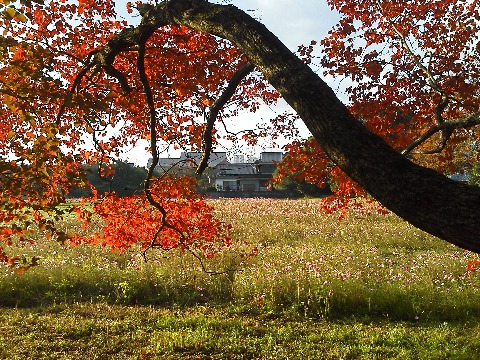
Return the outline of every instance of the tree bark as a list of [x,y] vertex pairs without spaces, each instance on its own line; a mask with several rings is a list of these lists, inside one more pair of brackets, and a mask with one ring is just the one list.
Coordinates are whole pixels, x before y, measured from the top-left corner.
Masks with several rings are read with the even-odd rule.
[[328,155],[340,168],[387,208],[420,229],[465,249],[480,253],[480,188],[456,182],[430,169],[416,165],[390,147],[378,136],[370,132],[350,113],[324,81],[292,53],[263,25],[236,7],[212,4],[205,0],[170,0],[161,3],[143,14],[142,23],[137,28],[125,30],[111,40],[99,55],[103,59],[113,59],[117,53],[147,37],[157,28],[170,24],[182,25],[230,40],[240,48],[252,64],[263,73],[266,78],[277,90],[302,119],[314,137],[321,145]]

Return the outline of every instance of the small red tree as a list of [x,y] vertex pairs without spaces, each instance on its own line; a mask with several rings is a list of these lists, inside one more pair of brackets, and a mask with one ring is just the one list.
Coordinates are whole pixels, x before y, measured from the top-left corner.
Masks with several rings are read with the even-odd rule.
[[[473,150],[479,135],[475,127],[480,121],[476,83],[478,72],[478,10],[476,1],[458,0],[428,3],[369,1],[329,1],[344,16],[339,24],[322,43],[326,55],[322,63],[329,73],[350,78],[350,107],[345,107],[328,87],[307,65],[315,43],[300,49],[304,62],[296,57],[272,34],[259,23],[235,7],[212,4],[204,0],[172,0],[153,5],[146,4],[128,5],[131,12],[135,6],[143,18],[138,26],[130,27],[116,19],[113,2],[92,0],[51,2],[23,0],[19,8],[3,3],[1,50],[2,64],[0,142],[2,203],[1,230],[4,241],[25,240],[34,224],[61,240],[80,239],[77,235],[58,232],[53,221],[61,215],[57,207],[71,187],[85,183],[80,164],[96,162],[106,165],[126,146],[143,139],[149,139],[153,162],[146,180],[144,198],[122,199],[107,198],[94,209],[107,220],[103,233],[105,243],[121,248],[142,240],[145,246],[189,246],[195,242],[210,255],[209,242],[224,238],[228,227],[212,219],[207,207],[192,200],[174,200],[185,188],[181,181],[169,183],[169,190],[156,186],[153,170],[158,160],[157,146],[162,141],[205,153],[198,170],[204,169],[210,152],[222,136],[216,129],[241,109],[256,110],[261,102],[273,104],[281,94],[303,120],[322,150],[304,173],[324,178],[325,154],[338,168],[332,172],[343,194],[351,194],[353,189],[367,192],[388,208],[420,228],[466,249],[480,252],[480,215],[472,210],[480,206],[480,189],[453,182],[436,172],[411,162],[432,164],[438,170],[453,170],[455,155],[466,156],[465,149]],[[277,117],[273,123],[278,131],[288,131],[289,117]],[[140,218],[135,214],[142,214],[141,239],[128,231],[128,226],[139,226]],[[95,152],[85,146],[85,134],[95,141]],[[424,156],[426,152],[439,154],[434,161]],[[251,142],[254,133],[250,132],[244,137]],[[353,186],[346,175],[358,184]]]
[[[195,190],[194,179],[187,177],[176,178],[167,173],[154,176],[160,141],[173,143],[178,147],[201,151],[205,109],[217,98],[224,103],[231,98],[241,107],[255,106],[262,99],[274,98],[278,96],[255,77],[246,79],[237,93],[220,95],[228,87],[226,83],[246,61],[241,52],[227,42],[183,27],[175,26],[153,33],[134,49],[128,50],[112,64],[105,67],[89,63],[100,48],[126,24],[116,20],[113,1],[63,1],[59,2],[21,1],[21,7],[5,4],[3,15],[0,19],[5,30],[2,39],[2,80],[0,92],[2,99],[2,118],[0,123],[1,195],[0,231],[3,242],[8,245],[16,241],[29,241],[30,235],[37,231],[61,241],[99,243],[117,249],[124,249],[140,242],[145,250],[154,247],[166,249],[177,247],[189,250],[200,250],[207,258],[222,246],[230,244],[230,228],[213,217],[213,210]],[[86,201],[94,202],[93,211],[87,211],[85,206],[74,208],[85,225],[92,219],[92,212],[104,222],[101,233],[86,237],[77,233],[60,231],[56,225],[66,212],[58,207],[73,186],[89,186],[82,172],[82,164],[100,163],[101,176],[109,175],[111,162],[120,154],[122,147],[134,144],[141,139],[149,139],[154,162],[146,179],[144,196],[124,198],[111,194],[101,199],[95,197]],[[95,148],[87,147],[85,134],[94,141]],[[211,136],[208,145],[213,146],[217,137]],[[8,261],[7,257],[0,248],[1,260]],[[231,85],[230,93],[238,87]],[[218,119],[228,116],[226,111]]]

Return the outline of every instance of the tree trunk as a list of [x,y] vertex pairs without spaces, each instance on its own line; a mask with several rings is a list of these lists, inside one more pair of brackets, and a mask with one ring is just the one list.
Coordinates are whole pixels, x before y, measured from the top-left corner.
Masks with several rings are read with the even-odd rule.
[[434,171],[414,164],[389,146],[378,136],[369,131],[353,117],[324,81],[284,46],[266,27],[235,7],[212,4],[204,0],[170,0],[162,3],[144,14],[142,24],[136,29],[126,29],[110,42],[104,54],[114,55],[121,49],[116,46],[137,40],[140,32],[142,37],[147,36],[155,29],[168,24],[182,25],[230,40],[237,45],[299,115],[313,135],[329,156],[341,169],[364,188],[383,205],[418,228],[465,249],[480,253],[480,188],[453,181]]

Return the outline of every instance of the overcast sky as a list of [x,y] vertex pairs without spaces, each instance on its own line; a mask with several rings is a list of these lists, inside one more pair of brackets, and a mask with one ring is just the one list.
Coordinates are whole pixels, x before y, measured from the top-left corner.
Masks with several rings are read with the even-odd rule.
[[[291,51],[296,51],[298,46],[303,44],[307,45],[313,40],[321,40],[338,20],[338,15],[329,8],[324,0],[232,0],[228,2],[240,8],[261,22],[281,40]],[[145,147],[141,145],[126,154],[129,160],[134,162],[138,165],[144,166],[147,158],[141,148]],[[267,108],[263,108],[255,116],[259,118],[269,118],[274,117],[272,110]],[[258,122],[250,113],[243,115],[248,117],[254,123]],[[123,1],[119,1],[117,10],[121,11]],[[213,2],[221,3],[226,1],[218,0],[210,0]],[[279,112],[281,112],[288,106],[282,105]],[[178,154],[169,154],[173,156],[178,156]],[[308,131],[304,130],[305,134],[308,135]]]

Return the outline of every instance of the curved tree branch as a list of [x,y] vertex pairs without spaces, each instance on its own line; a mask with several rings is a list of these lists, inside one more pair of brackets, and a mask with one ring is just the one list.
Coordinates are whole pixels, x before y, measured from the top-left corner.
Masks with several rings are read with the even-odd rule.
[[132,88],[131,88],[125,75],[114,67],[115,66],[111,65],[104,68],[107,74],[117,79],[119,82],[124,93],[129,94],[132,90]]
[[[91,69],[94,68],[94,63],[89,63],[88,65],[84,66],[80,72],[78,73],[73,82],[73,83],[70,88],[69,93],[70,95],[74,93],[78,88],[80,86],[81,82]],[[56,125],[59,126],[61,121],[61,119],[64,114],[67,107],[67,99],[65,99],[62,103],[58,112],[56,119]]]
[[140,80],[143,86],[147,103],[148,105],[150,122],[149,126],[150,132],[150,144],[153,160],[148,170],[144,185],[144,189],[146,197],[149,203],[159,211],[161,215],[161,222],[158,229],[154,235],[150,244],[144,252],[144,256],[146,259],[146,252],[151,248],[157,246],[157,240],[161,232],[165,228],[169,228],[176,231],[179,235],[182,242],[185,236],[182,231],[181,231],[167,221],[167,213],[164,207],[154,199],[151,188],[154,172],[159,160],[157,145],[157,137],[156,130],[157,120],[153,95],[145,70],[145,43],[143,42],[139,44],[137,66],[139,73]]
[[[139,46],[138,52],[137,69],[138,67],[140,81],[144,89],[146,101],[148,106],[149,114],[150,147],[152,152],[152,162],[148,170],[147,177],[145,181],[144,189],[148,200],[153,205],[156,203],[151,194],[151,182],[155,168],[159,161],[157,145],[157,139],[156,128],[157,120],[153,96],[145,70],[145,44],[141,43]],[[165,216],[163,208],[157,204],[161,213]]]
[[[448,121],[432,127],[421,136],[414,141],[407,147],[401,153],[406,156],[412,152],[412,151],[438,132],[442,131],[440,132],[451,134],[454,130],[459,129],[465,129],[473,126],[480,125],[480,112],[477,112],[466,117],[454,120]],[[425,152],[423,153],[430,154],[440,152],[446,146],[446,141],[442,141],[440,148]]]
[[197,175],[201,175],[208,165],[209,156],[212,150],[212,133],[215,121],[220,111],[234,94],[239,84],[249,73],[253,71],[254,67],[251,63],[247,63],[240,68],[232,77],[226,88],[220,96],[211,107],[206,119],[206,126],[203,135],[203,155],[199,164],[196,170]]
[[480,253],[480,212],[474,210],[480,208],[480,188],[455,182],[436,172],[413,163],[390,147],[378,136],[370,132],[350,113],[324,81],[299,59],[263,25],[236,7],[212,4],[205,0],[171,0],[162,2],[144,14],[142,22],[138,27],[126,29],[115,36],[96,56],[107,63],[112,63],[116,55],[134,44],[136,39],[147,38],[158,28],[169,24],[182,25],[230,40],[242,49],[248,59],[278,91],[302,119],[312,134],[328,155],[341,169],[390,210],[419,228],[463,248]]

